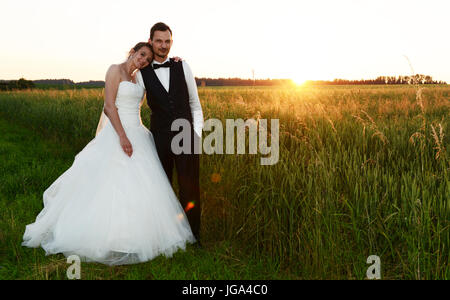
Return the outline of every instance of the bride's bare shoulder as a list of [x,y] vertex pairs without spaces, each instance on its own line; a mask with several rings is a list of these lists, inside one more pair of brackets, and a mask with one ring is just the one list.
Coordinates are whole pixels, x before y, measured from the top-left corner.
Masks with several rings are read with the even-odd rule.
[[108,79],[115,78],[119,77],[120,79],[120,65],[118,64],[112,64],[108,69],[105,76],[107,80]]
[[110,65],[107,71],[107,73],[117,73],[115,72],[119,73],[120,71],[120,65],[118,64],[114,64]]

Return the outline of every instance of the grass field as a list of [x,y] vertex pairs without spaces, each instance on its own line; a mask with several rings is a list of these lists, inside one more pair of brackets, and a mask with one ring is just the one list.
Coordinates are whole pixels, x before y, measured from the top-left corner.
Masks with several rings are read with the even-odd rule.
[[[160,258],[144,264],[111,268],[96,264],[85,264],[85,278],[230,279],[297,279],[365,279],[368,255],[377,255],[381,257],[382,279],[449,279],[450,225],[449,143],[450,87],[443,85],[420,88],[416,86],[336,86],[285,88],[254,88],[248,87],[199,88],[205,119],[261,119],[280,119],[280,160],[274,166],[260,166],[260,155],[201,155],[202,236],[205,250],[188,249],[187,253],[178,253],[171,259]],[[77,90],[37,90],[0,93],[0,143],[1,147],[0,226],[0,278],[65,278],[66,263],[62,255],[45,257],[43,249],[28,249],[20,246],[25,225],[31,223],[42,208],[42,193],[73,161],[74,157],[94,136],[103,101],[102,89],[81,89]],[[141,114],[144,124],[149,126],[149,108],[145,105]]]

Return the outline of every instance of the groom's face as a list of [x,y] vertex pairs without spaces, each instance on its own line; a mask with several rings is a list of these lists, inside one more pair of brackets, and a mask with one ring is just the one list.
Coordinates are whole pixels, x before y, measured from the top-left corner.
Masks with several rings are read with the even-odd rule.
[[153,39],[149,40],[149,42],[153,47],[154,54],[155,58],[166,59],[170,51],[173,42],[172,37],[169,30],[165,30],[167,31],[155,31],[153,37]]

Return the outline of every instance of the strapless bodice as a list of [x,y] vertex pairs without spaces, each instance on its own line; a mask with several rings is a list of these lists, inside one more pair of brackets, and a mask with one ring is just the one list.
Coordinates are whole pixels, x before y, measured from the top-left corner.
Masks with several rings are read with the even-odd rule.
[[140,116],[140,108],[143,102],[143,98],[145,90],[142,86],[136,83],[129,81],[123,81],[119,83],[115,104],[118,109],[118,113],[121,120],[123,126],[137,126],[143,123],[142,122]]

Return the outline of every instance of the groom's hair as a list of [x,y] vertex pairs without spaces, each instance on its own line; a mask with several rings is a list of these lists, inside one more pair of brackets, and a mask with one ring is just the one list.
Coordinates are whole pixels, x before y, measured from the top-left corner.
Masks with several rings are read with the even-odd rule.
[[151,29],[150,32],[150,40],[152,40],[154,35],[155,31],[165,31],[169,30],[169,31],[172,37],[172,32],[169,26],[164,23],[160,22],[159,22],[155,24],[154,24]]

